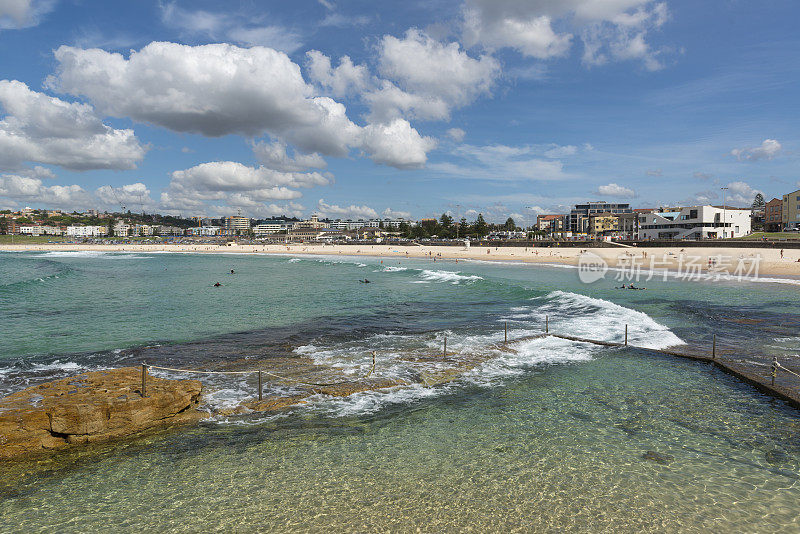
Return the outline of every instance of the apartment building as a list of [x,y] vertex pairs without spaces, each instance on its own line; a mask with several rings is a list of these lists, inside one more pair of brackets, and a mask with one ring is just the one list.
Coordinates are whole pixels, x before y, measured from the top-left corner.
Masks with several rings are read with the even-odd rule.
[[25,235],[39,236],[44,235],[49,235],[60,236],[64,234],[64,229],[56,226],[40,225],[19,226],[19,233]]
[[542,231],[548,233],[563,232],[567,224],[568,216],[557,214],[550,214],[548,215],[538,215],[536,224],[535,226],[538,231]]
[[222,228],[218,226],[203,226],[201,227],[194,227],[190,228],[186,231],[187,235],[207,237],[221,235]]
[[602,236],[606,236],[618,233],[619,227],[619,220],[617,214],[609,213],[590,214],[589,218],[588,233],[593,235]]
[[781,231],[783,228],[782,215],[782,207],[783,203],[781,199],[774,198],[765,204],[764,225],[765,230],[770,232]]
[[784,230],[791,230],[800,229],[800,190],[796,190],[796,191],[783,195],[782,202],[782,215],[781,222]]
[[224,229],[228,235],[232,235],[249,231],[251,227],[250,220],[249,218],[241,216],[229,216],[224,219]]
[[66,230],[66,235],[72,237],[98,237],[105,236],[108,232],[108,228],[105,226],[68,226]]
[[606,213],[616,214],[625,213],[633,213],[628,203],[609,203],[602,201],[593,201],[582,204],[578,204],[570,212],[567,230],[577,233],[588,233],[590,216]]
[[294,223],[285,221],[272,221],[274,222],[265,223],[257,225],[252,228],[253,232],[256,237],[261,237],[278,233],[283,233],[288,231],[292,228]]

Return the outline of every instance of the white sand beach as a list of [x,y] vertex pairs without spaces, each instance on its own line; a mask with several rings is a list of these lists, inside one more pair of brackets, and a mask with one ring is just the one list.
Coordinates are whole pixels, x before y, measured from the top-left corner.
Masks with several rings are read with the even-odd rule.
[[753,274],[753,264],[757,262],[757,275],[800,277],[800,249],[710,247],[648,247],[644,246],[628,248],[532,247],[439,246],[379,244],[374,245],[320,244],[205,244],[53,244],[0,245],[0,251],[83,251],[138,252],[213,253],[254,253],[366,256],[394,258],[425,258],[454,261],[462,260],[506,261],[577,266],[582,261],[600,258],[610,267],[666,270],[683,272],[690,268],[734,274],[737,268]]

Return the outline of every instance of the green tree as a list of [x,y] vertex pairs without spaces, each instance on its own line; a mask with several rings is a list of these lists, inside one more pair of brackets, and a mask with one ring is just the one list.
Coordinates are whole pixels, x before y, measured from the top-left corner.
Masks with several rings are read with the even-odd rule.
[[474,224],[473,230],[476,235],[481,238],[488,234],[488,226],[482,215],[480,212]]
[[515,221],[510,216],[505,223],[503,227],[507,230],[512,231],[516,230],[516,226]]
[[765,201],[763,196],[761,193],[757,193],[752,204],[752,208],[760,208],[765,206]]
[[440,218],[440,223],[443,228],[448,228],[452,226],[453,222],[453,218],[446,213],[443,213]]

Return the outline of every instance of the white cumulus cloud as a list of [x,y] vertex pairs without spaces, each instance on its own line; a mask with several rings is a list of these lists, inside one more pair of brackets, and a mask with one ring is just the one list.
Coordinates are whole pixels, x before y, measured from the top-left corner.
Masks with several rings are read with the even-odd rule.
[[105,125],[92,108],[88,104],[72,103],[29,89],[27,85],[18,81],[1,80],[0,85],[0,106],[6,115],[0,121],[0,169],[17,170],[25,162],[50,164],[73,170],[104,169],[132,169],[144,157],[145,149],[130,129],[117,130]]
[[466,134],[466,133],[463,129],[457,128],[451,128],[447,130],[446,135],[451,139],[456,142],[462,142]]
[[[386,144],[398,141],[397,129],[371,125],[359,126],[347,117],[345,106],[328,97],[314,96],[316,90],[303,79],[300,67],[285,54],[266,47],[242,48],[227,44],[192,46],[163,42],[153,42],[138,51],[131,51],[129,57],[96,49],[86,50],[65,45],[56,50],[57,74],[48,78],[48,86],[73,95],[86,97],[103,113],[158,125],[174,131],[197,133],[211,137],[233,134],[254,137],[264,134],[296,146],[301,152],[343,157],[353,148],[364,150],[374,161],[397,167],[407,167],[411,158],[416,164],[425,162],[425,153],[435,147],[406,122],[401,125],[407,132],[401,141],[409,143],[391,152],[399,158],[387,158]],[[393,137],[379,140],[382,132]]]
[[326,167],[326,163],[323,157],[317,153],[307,154],[303,154],[295,153],[294,156],[290,156],[287,151],[287,145],[281,141],[265,142],[253,143],[253,149],[254,153],[260,162],[267,168],[285,172],[301,172],[311,168],[321,169]]
[[541,59],[549,59],[569,54],[577,33],[584,45],[583,62],[590,65],[598,65],[614,60],[640,60],[648,70],[655,70],[663,66],[657,57],[664,51],[651,47],[647,41],[648,33],[661,27],[668,18],[666,2],[647,0],[466,0],[463,6],[463,39],[468,46],[480,45],[490,50],[507,47],[515,49],[525,56]]
[[373,209],[365,205],[358,206],[358,205],[343,206],[328,204],[323,199],[319,199],[316,211],[320,216],[328,218],[353,219],[364,219],[377,218],[377,212]]
[[736,148],[731,151],[731,155],[735,157],[740,161],[755,161],[765,159],[770,160],[776,157],[782,150],[782,146],[777,140],[771,139],[765,139],[760,146],[752,147]]
[[52,11],[56,4],[56,0],[0,0],[0,29],[20,29],[35,26],[40,23],[41,17]]
[[312,50],[306,53],[307,58],[306,67],[311,80],[330,90],[334,96],[340,97],[352,92],[361,93],[371,82],[371,77],[366,66],[353,64],[349,56],[340,57],[339,65],[333,68],[329,57],[317,50]]
[[77,184],[45,186],[40,179],[10,174],[0,175],[0,196],[20,202],[27,203],[43,204],[52,207],[73,209],[87,207],[92,205],[93,200],[91,195]]
[[173,171],[168,187],[161,193],[161,202],[167,209],[199,209],[207,206],[208,201],[226,201],[232,205],[243,206],[247,205],[254,206],[268,200],[290,200],[303,196],[297,189],[326,185],[330,182],[327,177],[317,172],[304,173],[292,172],[282,172],[262,166],[252,167],[231,161],[219,161],[200,164],[188,169]]
[[609,184],[598,187],[597,193],[600,195],[621,198],[635,198],[635,190],[613,183],[609,183]]
[[371,115],[375,121],[383,121],[406,115],[426,119],[445,120],[449,118],[451,109],[465,106],[473,102],[478,96],[489,93],[500,72],[500,63],[488,54],[475,58],[470,56],[457,42],[441,43],[418,29],[409,29],[401,39],[390,35],[384,36],[378,48],[378,66],[380,74],[385,78],[379,88],[364,96],[371,108]]
[[397,219],[397,218],[410,219],[411,217],[411,213],[406,211],[396,210],[390,208],[386,208],[381,214],[382,218]]
[[438,145],[434,138],[421,136],[405,119],[396,119],[387,124],[371,124],[364,128],[362,146],[373,161],[394,166],[400,168],[415,168],[423,166],[427,160],[427,153]]

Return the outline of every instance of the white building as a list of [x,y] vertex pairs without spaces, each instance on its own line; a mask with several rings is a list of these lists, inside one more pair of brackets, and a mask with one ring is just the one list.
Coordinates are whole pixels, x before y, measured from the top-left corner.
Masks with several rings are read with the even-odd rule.
[[330,224],[325,222],[319,221],[318,215],[313,214],[310,219],[293,223],[293,230],[304,229],[320,229],[329,228]]
[[201,227],[193,227],[187,230],[187,234],[194,236],[216,236],[220,234],[221,227],[217,226],[203,226]]
[[680,208],[672,211],[658,211],[639,215],[639,238],[648,240],[669,239],[707,239],[741,237],[751,233],[751,221],[749,208],[718,207],[709,205]]
[[66,232],[66,236],[77,237],[97,237],[107,235],[107,227],[103,226],[68,226]]
[[19,233],[25,235],[39,236],[44,235],[63,235],[63,231],[62,228],[54,226],[38,225],[33,225],[31,226],[20,226]]
[[521,239],[525,238],[527,234],[523,231],[509,231],[495,231],[491,232],[487,235],[487,239],[492,240],[500,240]]
[[336,230],[341,231],[356,230],[361,228],[367,225],[367,222],[363,220],[356,221],[352,220],[344,220],[338,219],[330,223],[330,228]]
[[131,226],[127,224],[123,221],[118,221],[113,228],[113,232],[114,236],[119,237],[128,237],[131,232]]
[[155,227],[150,225],[145,225],[137,224],[132,227],[132,235],[137,236],[152,236],[154,233]]
[[156,227],[155,226],[155,231],[158,235],[163,236],[180,236],[184,234],[184,230],[179,227],[161,225]]
[[272,234],[286,232],[294,227],[292,222],[276,221],[257,225],[252,228],[253,232],[256,237],[261,237]]

